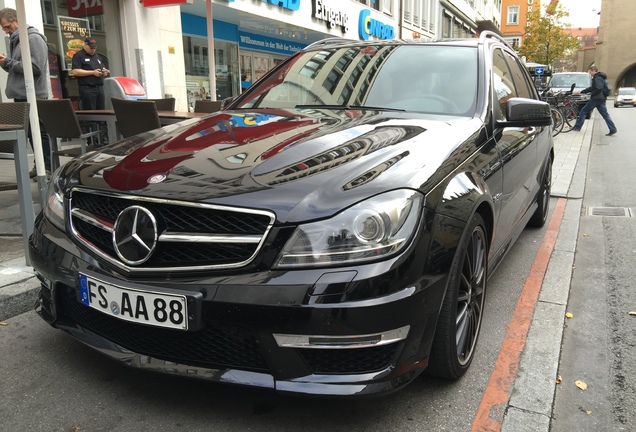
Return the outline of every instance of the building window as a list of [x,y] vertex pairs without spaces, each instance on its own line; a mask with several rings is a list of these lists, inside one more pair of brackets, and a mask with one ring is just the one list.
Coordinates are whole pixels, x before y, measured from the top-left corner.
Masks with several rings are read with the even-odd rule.
[[507,23],[508,25],[519,24],[519,6],[509,6],[508,8]]
[[52,0],[43,0],[41,3],[42,12],[43,20],[43,24],[52,25],[56,25],[55,7]]
[[505,40],[508,44],[509,46],[515,50],[518,50],[521,44],[521,38],[519,37],[509,37],[505,38]]
[[442,37],[445,38],[450,38],[451,36],[451,30],[452,20],[451,16],[444,14],[443,18],[442,19]]
[[435,2],[432,0],[405,0],[403,4],[404,12],[404,21],[422,29],[426,31],[434,31],[434,18]]
[[[356,1],[365,5],[373,9],[384,13],[388,15],[392,16],[393,13],[392,8],[393,0],[356,0]],[[410,0],[411,2],[414,0]]]

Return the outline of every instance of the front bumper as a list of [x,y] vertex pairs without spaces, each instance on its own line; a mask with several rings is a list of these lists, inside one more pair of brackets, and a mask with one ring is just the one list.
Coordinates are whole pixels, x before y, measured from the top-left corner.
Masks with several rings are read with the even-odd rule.
[[636,100],[630,99],[616,99],[614,105],[617,106],[629,105],[633,107],[634,106],[636,105]]
[[[104,354],[129,366],[212,381],[275,389],[279,391],[318,395],[365,395],[391,392],[409,383],[425,368],[446,283],[446,274],[424,277],[409,260],[402,257],[390,261],[349,268],[326,270],[300,270],[276,273],[272,272],[236,273],[213,277],[209,275],[153,278],[133,281],[152,289],[180,289],[186,292],[201,294],[200,316],[192,332],[165,329],[124,321],[85,306],[78,300],[78,273],[87,273],[125,285],[128,280],[81,249],[40,215],[30,242],[32,260],[42,284],[37,311],[46,321]],[[388,344],[343,347],[315,346],[311,347],[283,346],[275,335],[352,338],[376,336],[407,328],[405,336]]]

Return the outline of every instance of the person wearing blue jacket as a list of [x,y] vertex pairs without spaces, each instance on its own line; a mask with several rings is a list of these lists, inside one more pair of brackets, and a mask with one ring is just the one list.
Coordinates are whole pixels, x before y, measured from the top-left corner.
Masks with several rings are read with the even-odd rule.
[[[26,102],[27,98],[23,64],[19,38],[19,25],[16,10],[11,8],[0,9],[0,24],[4,32],[9,35],[9,55],[0,54],[0,66],[8,73],[7,84],[5,93],[8,98],[12,98],[16,102]],[[45,36],[32,26],[27,25],[22,29],[28,33],[31,56],[36,98],[40,100],[45,100],[49,98],[49,75],[48,48]],[[50,154],[50,144],[49,137],[44,128],[42,121],[40,121],[40,129],[45,169],[50,172],[51,165]],[[36,177],[35,167],[30,173],[30,177]],[[31,133],[29,129],[29,138],[33,146]]]
[[608,113],[606,105],[606,96],[604,92],[605,85],[605,81],[607,77],[605,73],[599,72],[597,66],[591,66],[587,72],[592,76],[592,85],[578,93],[590,93],[591,95],[590,99],[584,107],[580,110],[579,116],[575,125],[572,131],[580,131],[588,114],[595,108],[596,108],[605,121],[609,129],[607,136],[611,136],[617,133],[617,129]]

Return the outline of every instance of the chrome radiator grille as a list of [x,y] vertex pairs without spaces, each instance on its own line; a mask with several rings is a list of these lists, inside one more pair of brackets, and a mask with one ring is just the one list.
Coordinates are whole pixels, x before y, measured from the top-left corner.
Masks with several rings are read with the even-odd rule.
[[[252,261],[258,252],[274,222],[274,215],[269,212],[212,205],[118,195],[75,189],[72,193],[69,202],[71,230],[75,238],[99,256],[116,265],[131,271],[166,271],[195,270],[242,267]],[[132,244],[128,247],[123,246],[127,238]]]

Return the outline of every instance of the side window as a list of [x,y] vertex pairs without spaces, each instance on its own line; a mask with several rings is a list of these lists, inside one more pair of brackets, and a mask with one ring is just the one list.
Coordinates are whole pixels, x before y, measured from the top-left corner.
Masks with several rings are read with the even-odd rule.
[[511,74],[502,52],[499,48],[493,51],[493,82],[495,94],[499,107],[496,114],[496,118],[499,120],[505,120],[505,102],[509,99],[517,96]]
[[529,98],[533,97],[530,89],[524,72],[518,61],[515,58],[515,57],[504,51],[504,55],[507,61],[509,68],[510,69],[517,93],[519,97]]

